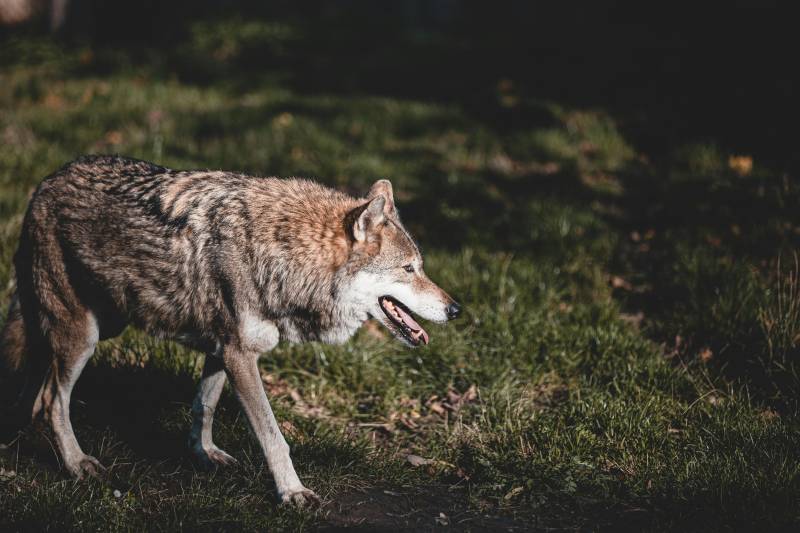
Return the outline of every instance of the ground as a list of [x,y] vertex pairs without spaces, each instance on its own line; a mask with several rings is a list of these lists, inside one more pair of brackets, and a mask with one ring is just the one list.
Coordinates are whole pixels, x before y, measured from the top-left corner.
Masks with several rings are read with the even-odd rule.
[[[0,84],[0,303],[7,304],[13,289],[12,259],[28,197],[40,179],[82,153],[121,153],[176,168],[241,170],[262,175],[303,175],[359,195],[377,178],[391,178],[402,219],[421,244],[430,277],[465,304],[464,318],[447,326],[430,325],[431,345],[409,351],[371,323],[343,347],[282,344],[261,361],[265,386],[288,439],[300,477],[326,502],[317,510],[278,507],[272,480],[233,395],[226,388],[215,423],[216,443],[239,460],[233,467],[205,473],[191,463],[186,445],[191,402],[204,356],[131,330],[101,345],[74,390],[72,418],[83,448],[109,467],[109,480],[72,481],[63,475],[47,433],[34,426],[0,449],[0,530],[278,530],[360,528],[365,530],[708,529],[788,530],[800,526],[800,425],[798,421],[800,310],[797,257],[800,187],[782,165],[710,138],[685,138],[651,151],[617,110],[536,96],[511,78],[498,77],[485,93],[450,99],[389,91],[343,78],[312,85],[308,63],[282,61],[304,36],[292,23],[234,18],[196,24],[166,58],[24,33],[5,38]],[[277,68],[254,74],[240,67],[256,51],[272,54]]]

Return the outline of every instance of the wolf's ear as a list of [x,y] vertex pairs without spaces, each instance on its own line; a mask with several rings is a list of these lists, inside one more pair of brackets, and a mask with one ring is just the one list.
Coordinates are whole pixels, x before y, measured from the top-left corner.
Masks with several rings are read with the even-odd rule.
[[347,215],[345,224],[352,230],[353,238],[357,241],[362,242],[366,240],[368,233],[374,229],[385,221],[385,209],[386,201],[383,195],[378,195],[371,199],[366,203],[361,205],[354,209]]
[[390,216],[394,216],[396,213],[393,195],[393,190],[391,182],[386,179],[382,179],[375,182],[370,189],[367,197],[370,199],[380,196],[384,197],[385,201],[384,209],[384,213]]

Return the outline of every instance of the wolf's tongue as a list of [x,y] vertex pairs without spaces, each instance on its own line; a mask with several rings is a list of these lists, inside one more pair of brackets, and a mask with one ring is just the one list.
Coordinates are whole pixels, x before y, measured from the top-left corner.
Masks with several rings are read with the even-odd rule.
[[419,331],[419,336],[424,344],[428,344],[429,337],[426,331],[407,313],[399,306],[394,307],[396,313],[398,314],[402,322],[409,327],[413,331]]

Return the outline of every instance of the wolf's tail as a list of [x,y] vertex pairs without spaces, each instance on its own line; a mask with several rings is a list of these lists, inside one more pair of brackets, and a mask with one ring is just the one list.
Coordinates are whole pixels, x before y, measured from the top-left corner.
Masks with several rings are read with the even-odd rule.
[[28,361],[31,351],[27,337],[25,325],[20,307],[18,295],[15,293],[12,297],[4,326],[0,335],[0,441],[5,440],[6,436],[21,428],[26,422],[19,411],[19,404],[22,394],[30,379]]
[[0,375],[4,378],[9,378],[18,373],[23,368],[27,352],[27,348],[25,328],[17,294],[15,293],[12,298],[8,311],[5,324],[0,335]]

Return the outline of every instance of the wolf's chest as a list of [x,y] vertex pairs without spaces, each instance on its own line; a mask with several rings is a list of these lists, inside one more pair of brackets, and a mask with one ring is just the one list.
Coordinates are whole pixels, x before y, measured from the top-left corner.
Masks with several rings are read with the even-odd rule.
[[294,343],[318,341],[330,344],[342,344],[351,338],[368,317],[366,313],[359,313],[348,310],[342,310],[341,312],[335,313],[327,320],[323,321],[317,320],[311,320],[303,316],[290,316],[284,317],[278,321],[278,326],[282,339]]

